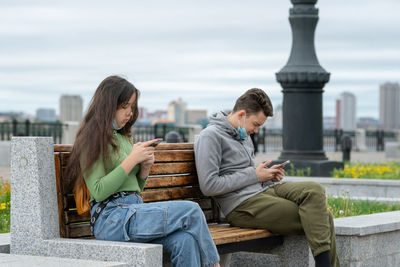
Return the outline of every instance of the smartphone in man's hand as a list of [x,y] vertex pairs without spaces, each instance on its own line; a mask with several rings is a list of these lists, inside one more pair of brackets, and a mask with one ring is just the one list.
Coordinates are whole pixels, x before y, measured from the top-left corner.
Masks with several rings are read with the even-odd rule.
[[278,165],[277,168],[283,168],[288,164],[290,163],[290,160],[288,160]]

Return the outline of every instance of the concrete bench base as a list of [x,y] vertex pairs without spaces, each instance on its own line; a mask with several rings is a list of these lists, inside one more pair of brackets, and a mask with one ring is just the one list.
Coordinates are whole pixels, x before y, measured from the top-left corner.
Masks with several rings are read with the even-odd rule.
[[129,265],[117,262],[107,262],[84,260],[70,259],[66,259],[54,257],[32,256],[25,255],[5,254],[0,254],[0,266],[17,267],[33,266],[48,267],[55,267],[53,266],[62,267],[80,266],[91,267],[125,267]]
[[380,213],[342,218],[335,219],[335,227],[337,243],[337,248],[341,263],[341,266],[347,267],[370,266],[400,266],[400,210],[393,212]]
[[5,234],[0,234],[0,253],[10,253],[10,233],[3,233]]

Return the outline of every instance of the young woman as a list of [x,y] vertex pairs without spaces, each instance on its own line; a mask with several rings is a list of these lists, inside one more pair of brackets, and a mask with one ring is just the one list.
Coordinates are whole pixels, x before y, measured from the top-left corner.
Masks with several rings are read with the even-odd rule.
[[138,116],[138,103],[139,92],[129,81],[117,76],[110,76],[101,82],[93,97],[89,108],[78,131],[69,162],[69,176],[72,184],[76,188],[86,184],[90,194],[91,213],[93,226],[93,234],[98,239],[105,240],[143,242],[162,244],[164,250],[171,254],[171,261],[174,266],[219,266],[219,255],[209,232],[205,218],[198,204],[190,201],[177,201],[150,203],[144,204],[139,194],[143,189],[151,167],[154,162],[154,147],[150,146],[155,140],[132,144],[131,128]]

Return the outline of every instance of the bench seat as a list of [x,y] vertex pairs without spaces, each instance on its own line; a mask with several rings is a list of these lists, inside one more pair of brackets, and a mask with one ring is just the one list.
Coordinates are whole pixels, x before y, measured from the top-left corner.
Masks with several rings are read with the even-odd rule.
[[[211,235],[220,252],[237,251],[240,245],[242,250],[252,251],[257,250],[259,243],[275,245],[283,244],[282,238],[275,235],[264,229],[249,229],[236,227],[232,227],[221,220],[219,210],[213,199],[202,194],[199,186],[196,169],[194,156],[193,143],[177,143],[173,144],[160,144],[156,147],[155,154],[155,162],[151,169],[149,177],[144,190],[141,195],[145,203],[159,201],[184,200],[189,200],[197,202],[202,209],[208,222]],[[73,194],[67,187],[67,180],[63,177],[65,172],[72,147],[72,145],[54,145],[55,173],[56,171],[58,203],[60,227],[60,236],[68,238],[93,238],[89,225],[90,217],[82,217],[77,214]],[[228,244],[233,244],[234,249],[229,247]],[[253,244],[252,246],[252,240],[259,240]]]

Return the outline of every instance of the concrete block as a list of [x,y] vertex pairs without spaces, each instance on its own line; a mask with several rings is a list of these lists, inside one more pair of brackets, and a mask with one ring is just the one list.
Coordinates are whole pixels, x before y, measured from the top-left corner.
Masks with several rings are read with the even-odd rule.
[[127,264],[118,262],[106,262],[85,260],[69,259],[65,259],[54,257],[32,256],[24,255],[4,254],[0,254],[0,266],[15,267],[37,266],[44,267],[55,267],[53,266],[62,267],[80,266],[91,267],[123,267],[128,266]]
[[281,260],[278,255],[260,253],[240,252],[236,252],[238,253],[233,253],[231,257],[231,261],[229,267],[261,267],[265,266],[272,267],[280,267],[281,265]]
[[374,214],[335,219],[335,228],[338,254],[341,262],[341,266],[400,266],[400,210],[394,212],[378,213]]
[[77,239],[60,239],[55,173],[54,168],[53,141],[52,137],[16,137],[12,140],[11,151],[11,189],[13,193],[11,197],[11,253],[16,254],[50,256],[96,260],[125,262],[132,266],[146,266],[150,267],[162,265],[162,245],[148,244]]
[[10,233],[3,233],[5,234],[0,234],[0,253],[10,253]]
[[305,236],[303,235],[298,235],[296,236],[285,236],[284,239],[283,245],[270,249],[264,251],[264,252],[276,255],[278,255],[281,261],[281,265],[279,266],[286,267],[296,266],[299,267],[309,267],[314,266],[314,259],[313,257]]
[[391,232],[400,231],[400,211],[393,211],[395,212],[374,213],[376,214],[363,215],[350,217],[340,218],[334,219],[336,235],[341,235],[362,236],[367,235],[378,234],[386,232]]
[[43,250],[41,251],[41,255],[62,257],[63,258],[68,258],[85,259],[105,261],[115,261],[127,263],[130,266],[144,266],[149,267],[158,266],[162,266],[162,245],[141,243],[108,241],[96,240],[77,239],[57,238],[58,239],[44,240],[43,243]]
[[386,157],[389,158],[400,158],[400,142],[386,142],[385,145],[385,149]]
[[21,254],[40,255],[42,240],[59,237],[59,232],[58,209],[54,166],[53,145],[53,139],[50,137],[13,137],[11,148],[11,192],[11,229],[11,253]]

